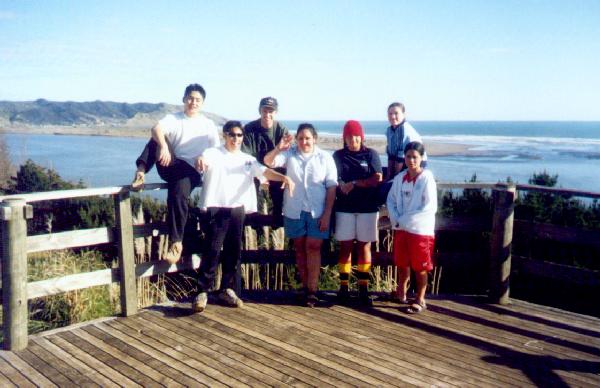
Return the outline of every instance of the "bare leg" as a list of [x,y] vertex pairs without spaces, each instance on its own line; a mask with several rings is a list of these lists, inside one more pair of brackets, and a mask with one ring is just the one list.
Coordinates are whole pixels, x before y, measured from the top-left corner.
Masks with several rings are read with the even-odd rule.
[[417,285],[416,302],[420,304],[424,304],[425,302],[425,296],[427,285],[427,271],[421,271],[415,273],[416,281]]
[[410,278],[410,267],[398,267],[398,285],[396,291],[398,298],[402,301],[406,299],[409,280]]
[[303,287],[307,287],[307,262],[306,241],[306,237],[304,236],[293,239],[295,252],[296,260],[297,267],[299,274]]
[[307,281],[306,287],[307,287],[309,293],[314,293],[317,291],[320,272],[321,258],[321,247],[323,240],[309,237],[306,237],[306,241],[305,245],[306,249],[306,259]]

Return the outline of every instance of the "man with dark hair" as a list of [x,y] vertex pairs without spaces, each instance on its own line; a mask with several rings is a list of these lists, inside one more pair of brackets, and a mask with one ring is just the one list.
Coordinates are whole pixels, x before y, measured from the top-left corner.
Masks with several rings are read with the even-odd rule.
[[183,99],[184,111],[174,114],[168,114],[151,129],[152,138],[147,144],[142,153],[136,161],[137,169],[134,180],[131,185],[133,190],[138,190],[143,187],[145,175],[155,164],[160,177],[168,183],[168,192],[167,203],[168,211],[167,220],[169,232],[169,248],[164,258],[171,263],[176,263],[180,259],[183,248],[182,243],[184,230],[188,214],[188,200],[192,190],[202,184],[202,178],[199,171],[202,171],[203,165],[201,155],[205,149],[219,145],[220,139],[215,123],[200,112],[206,93],[203,87],[198,84],[191,84],[186,87]]
[[[265,97],[260,100],[259,107],[260,118],[246,124],[244,128],[244,139],[242,147],[242,151],[254,156],[259,162],[264,164],[264,156],[274,148],[288,132],[287,128],[279,122],[274,119],[278,111],[278,101],[273,97]],[[273,204],[273,214],[275,218],[275,224],[281,226],[283,221],[282,216],[283,191],[281,188],[281,183],[269,181],[269,191]],[[279,168],[275,170],[285,175],[285,168]]]

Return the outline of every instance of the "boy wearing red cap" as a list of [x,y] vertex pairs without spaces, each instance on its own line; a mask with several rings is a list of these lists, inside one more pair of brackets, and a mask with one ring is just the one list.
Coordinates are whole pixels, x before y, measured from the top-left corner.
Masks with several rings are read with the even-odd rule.
[[343,134],[344,147],[333,154],[334,159],[338,173],[338,186],[335,205],[336,213],[336,238],[340,243],[340,254],[338,264],[340,279],[340,288],[338,296],[342,303],[347,302],[349,297],[349,279],[351,268],[351,258],[355,239],[357,244],[358,260],[358,270],[357,274],[359,291],[359,303],[367,306],[372,303],[368,295],[368,284],[370,275],[371,259],[371,242],[377,241],[377,229],[378,207],[374,199],[377,195],[377,187],[382,180],[382,169],[380,159],[376,151],[364,146],[364,132],[359,122],[351,119],[344,125]]

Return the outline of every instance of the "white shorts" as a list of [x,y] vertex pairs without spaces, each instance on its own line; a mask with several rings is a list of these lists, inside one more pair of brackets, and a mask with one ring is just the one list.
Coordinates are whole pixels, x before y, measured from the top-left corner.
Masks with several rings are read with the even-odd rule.
[[370,213],[354,213],[336,212],[336,219],[335,236],[338,241],[347,241],[355,239],[362,242],[373,242],[377,241],[377,228],[378,212]]

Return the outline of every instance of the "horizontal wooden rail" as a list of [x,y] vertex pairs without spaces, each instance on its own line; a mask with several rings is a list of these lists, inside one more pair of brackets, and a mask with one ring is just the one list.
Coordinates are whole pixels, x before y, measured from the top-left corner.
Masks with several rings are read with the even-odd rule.
[[[117,268],[113,268],[85,273],[74,274],[56,278],[32,282],[28,284],[28,299],[43,297],[86,288],[111,284],[120,282],[120,270]],[[160,274],[171,273],[198,268],[200,264],[200,257],[196,255],[192,255],[188,260],[183,260],[176,264],[170,264],[165,261],[153,261],[140,263],[135,266],[135,273],[137,278],[143,278]]]

